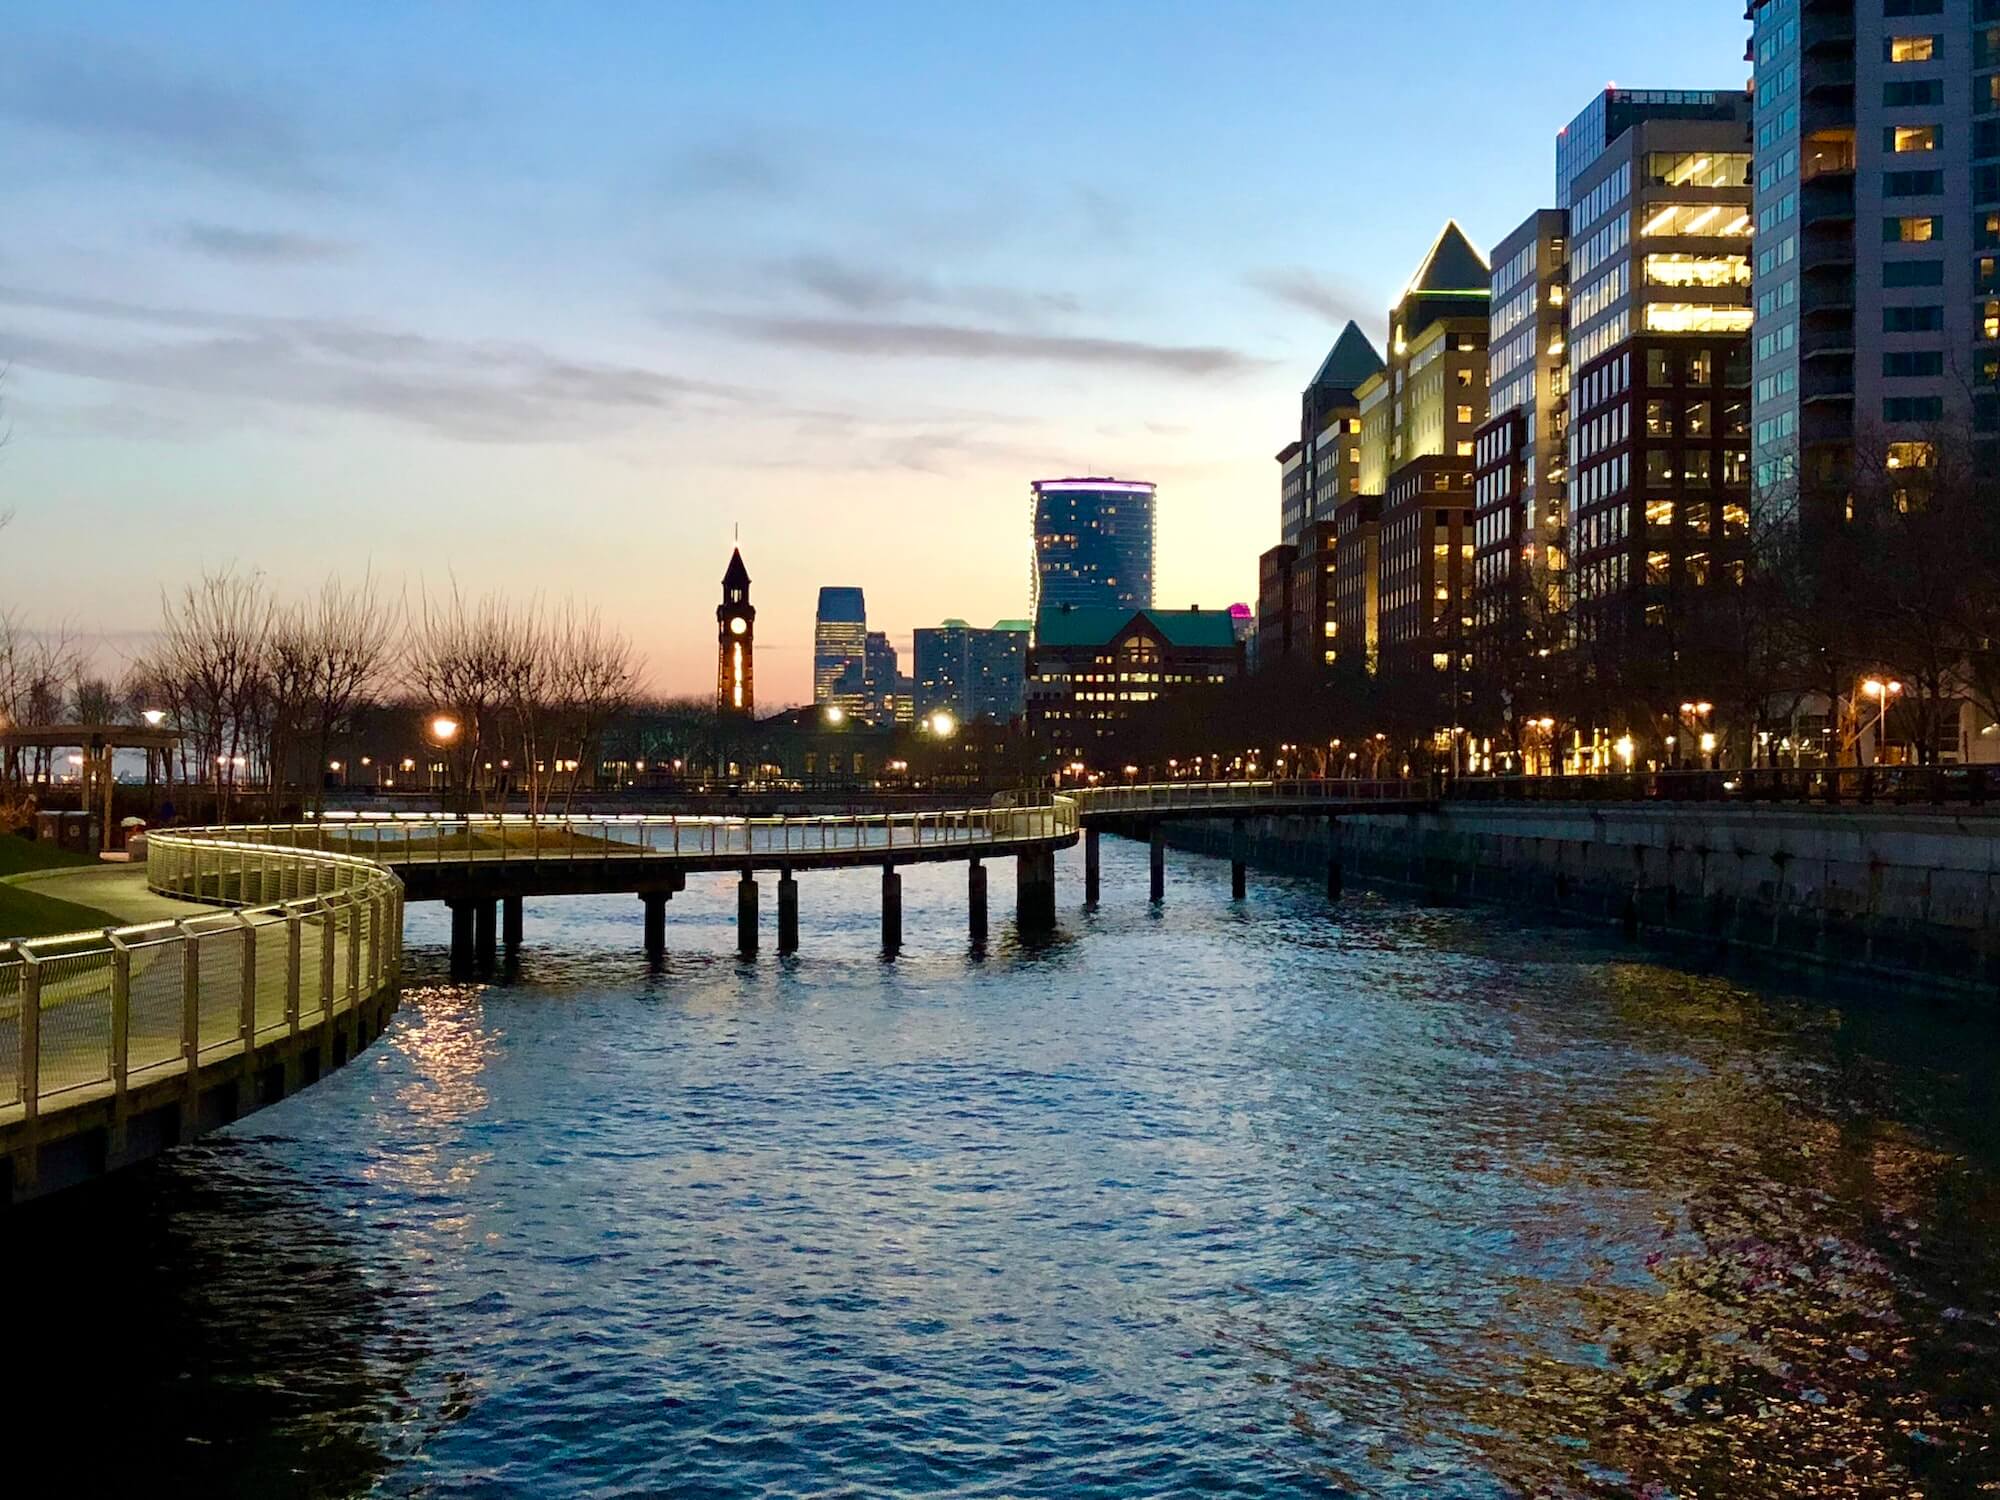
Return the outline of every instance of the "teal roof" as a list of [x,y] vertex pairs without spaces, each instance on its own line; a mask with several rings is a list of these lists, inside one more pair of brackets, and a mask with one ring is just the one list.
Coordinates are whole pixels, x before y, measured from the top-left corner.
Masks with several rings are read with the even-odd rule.
[[1121,606],[1049,606],[1043,607],[1037,619],[1036,644],[1051,647],[1107,645],[1122,635],[1142,616],[1171,645],[1183,647],[1230,647],[1236,644],[1231,614],[1220,610],[1135,610]]
[[1032,628],[1032,621],[1025,619],[1003,619],[995,622],[992,629],[996,631],[1004,631],[1024,633],[1029,632]]
[[1311,381],[1310,388],[1351,391],[1384,368],[1384,361],[1355,321],[1350,320]]

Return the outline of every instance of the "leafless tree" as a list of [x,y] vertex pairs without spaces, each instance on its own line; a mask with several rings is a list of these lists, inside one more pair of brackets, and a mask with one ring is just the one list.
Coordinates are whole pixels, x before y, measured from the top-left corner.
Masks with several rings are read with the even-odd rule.
[[214,770],[220,793],[219,813],[226,819],[230,794],[253,753],[268,754],[268,722],[271,704],[267,670],[274,607],[261,576],[223,568],[184,587],[178,598],[162,595],[163,624],[154,664],[161,675],[179,685],[183,728],[191,735],[204,770]]
[[437,747],[452,771],[452,785],[462,810],[470,810],[479,782],[477,772],[500,715],[509,702],[515,647],[508,606],[494,595],[470,600],[454,580],[448,592],[439,596],[422,595],[409,617],[407,671],[410,687],[437,715],[451,720],[452,732],[437,739]]

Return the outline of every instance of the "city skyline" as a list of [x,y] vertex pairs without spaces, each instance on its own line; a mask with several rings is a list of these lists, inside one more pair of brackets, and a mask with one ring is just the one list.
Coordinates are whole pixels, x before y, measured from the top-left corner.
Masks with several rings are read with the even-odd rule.
[[[230,561],[305,591],[332,568],[408,587],[583,591],[645,651],[651,688],[705,694],[713,569],[736,520],[759,577],[761,701],[809,698],[813,596],[829,577],[862,583],[900,653],[918,624],[1026,614],[1022,488],[1037,475],[1132,473],[1160,483],[1157,602],[1218,608],[1253,597],[1284,410],[1350,315],[1380,344],[1381,312],[1445,219],[1488,247],[1547,193],[1547,152],[1575,103],[1606,83],[1741,87],[1741,6],[1603,19],[1581,34],[1545,35],[1529,5],[1435,4],[1337,21],[1278,5],[1159,19],[1120,9],[919,23],[895,6],[868,11],[864,30],[897,89],[863,88],[826,59],[854,37],[808,17],[773,38],[722,12],[556,29],[525,12],[482,33],[443,16],[291,18],[281,33],[233,7],[168,19],[119,5],[69,12],[69,30],[23,34],[0,69],[20,225],[0,281],[7,423],[0,503],[17,513],[0,556],[0,592],[31,619],[99,627],[114,666],[155,623],[158,589]],[[1473,138],[1415,115],[1323,182],[1315,138],[1371,113],[1388,119],[1406,88],[1384,70],[1356,67],[1336,104],[1269,89],[1273,60],[1299,50],[1390,56],[1443,26],[1467,40],[1423,85],[1507,125]],[[163,515],[175,523],[133,555],[62,557],[78,536]],[[610,63],[635,47],[662,60],[641,94]],[[784,83],[784,107],[746,105],[751,70]],[[87,623],[73,601],[86,578],[103,599]],[[1108,76],[1120,79],[1117,109],[1088,109]],[[1309,212],[1276,211],[1306,183]],[[613,77],[601,95],[565,80]]]

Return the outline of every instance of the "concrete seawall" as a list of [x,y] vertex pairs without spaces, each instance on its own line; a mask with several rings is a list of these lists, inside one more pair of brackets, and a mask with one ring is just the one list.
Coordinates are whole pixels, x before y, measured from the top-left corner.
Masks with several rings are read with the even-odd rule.
[[[1323,878],[1330,860],[1338,859],[1345,878],[1415,892],[1427,899],[1524,907],[1549,917],[1616,923],[1630,933],[1686,939],[1799,967],[1877,976],[1913,987],[1984,999],[2000,986],[2000,819],[1987,815],[1894,811],[1655,805],[1546,804],[1521,807],[1447,807],[1431,813],[1254,818],[1247,821],[1248,859],[1260,867]],[[1169,824],[1165,837],[1175,846],[1228,857],[1233,833],[1230,821]]]

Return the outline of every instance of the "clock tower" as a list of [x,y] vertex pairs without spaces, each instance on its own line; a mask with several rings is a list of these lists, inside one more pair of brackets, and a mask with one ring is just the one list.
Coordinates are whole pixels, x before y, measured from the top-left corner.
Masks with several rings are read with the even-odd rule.
[[719,714],[752,717],[754,713],[753,649],[755,609],[749,602],[750,579],[739,549],[734,551],[722,581],[722,600],[717,609],[718,643],[717,707]]

